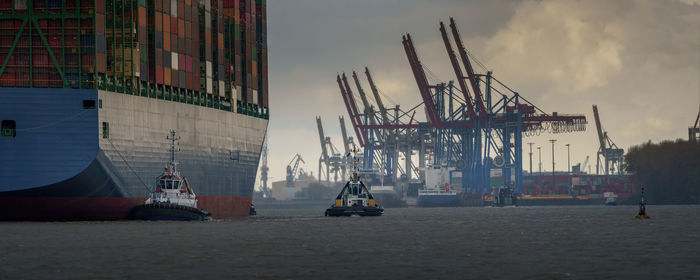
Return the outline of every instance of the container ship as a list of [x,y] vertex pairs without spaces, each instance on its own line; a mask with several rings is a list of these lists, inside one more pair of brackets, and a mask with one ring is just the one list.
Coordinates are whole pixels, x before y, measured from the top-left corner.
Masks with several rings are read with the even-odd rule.
[[[517,203],[520,206],[553,205],[604,205],[608,197],[614,196],[617,199],[625,200],[631,197],[637,188],[630,175],[602,175],[579,173],[565,173],[561,172],[554,175],[541,173],[524,176],[523,185],[523,192],[518,196]],[[496,188],[502,185],[502,177],[491,177],[491,187]],[[493,195],[487,195],[483,197],[485,204],[493,204]]]
[[180,168],[197,187],[199,206],[210,211],[215,218],[247,216],[250,212],[254,181],[269,118],[267,70],[266,1],[260,0],[0,0],[0,119],[2,123],[0,142],[0,220],[101,220],[124,219],[135,205],[142,204],[168,159],[168,132],[174,129],[180,137],[178,149]]

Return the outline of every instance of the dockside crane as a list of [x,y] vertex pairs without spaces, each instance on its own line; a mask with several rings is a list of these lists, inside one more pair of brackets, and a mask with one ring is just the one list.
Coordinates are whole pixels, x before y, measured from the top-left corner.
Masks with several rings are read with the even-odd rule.
[[341,134],[343,139],[344,153],[344,160],[341,167],[342,177],[343,179],[347,178],[346,175],[347,170],[349,169],[352,163],[352,157],[347,156],[351,154],[351,147],[354,146],[354,140],[352,136],[348,136],[347,133],[345,123],[343,116],[339,116],[339,121],[341,130]]
[[623,160],[624,150],[618,147],[608,136],[607,132],[603,131],[598,110],[597,105],[592,105],[600,147],[597,153],[596,168],[596,174],[600,174],[601,162],[604,166],[604,175],[609,175],[612,173],[622,174],[623,170]]
[[340,172],[344,165],[344,161],[342,156],[338,150],[332,144],[330,137],[325,136],[320,116],[317,116],[316,119],[322,152],[318,162],[319,182],[322,181],[325,173],[326,182],[330,183],[331,172],[334,174],[334,181],[338,182],[338,172]]
[[337,75],[337,81],[340,91],[342,97],[352,124],[354,130],[357,137],[358,144],[362,147],[366,146],[364,142],[365,139],[362,132],[360,127],[362,124],[360,117],[357,111],[357,107],[351,92],[348,92],[343,82],[340,75]]
[[[511,188],[518,192],[522,192],[522,137],[544,132],[559,133],[585,131],[587,122],[584,115],[562,115],[555,113],[547,114],[509,87],[493,77],[491,72],[477,74],[471,65],[470,56],[461,39],[453,19],[450,18],[451,33],[458,51],[453,50],[444,22],[440,24],[440,30],[461,94],[456,94],[452,91],[457,89],[452,81],[429,84],[424,67],[418,56],[410,34],[402,35],[403,47],[423,102],[406,111],[400,111],[397,106],[392,120],[383,104],[368,69],[366,73],[379,110],[379,118],[372,113],[364,113],[364,121],[360,119],[352,97],[352,92],[345,80],[345,75],[337,79],[341,93],[358,138],[365,150],[379,149],[388,154],[393,150],[406,152],[406,172],[412,172],[415,166],[411,161],[411,153],[417,149],[421,171],[429,158],[434,165],[445,166],[453,172],[461,172],[462,191],[468,194],[483,194],[491,192],[489,176],[491,170],[501,168],[504,180],[503,186]],[[374,143],[372,131],[385,131],[385,140],[382,146]],[[427,122],[415,120],[415,113],[424,108]],[[392,146],[390,141],[397,141],[399,148]],[[372,122],[372,118],[377,118],[376,124]],[[476,64],[482,64],[474,58]],[[424,178],[417,169],[420,178]]]
[[294,183],[296,180],[296,175],[299,170],[299,163],[305,163],[301,156],[298,154],[296,154],[287,166],[286,183],[286,187],[290,187],[292,188],[295,186]]
[[689,127],[688,131],[689,135],[689,141],[692,143],[700,143],[700,128],[699,124],[700,118],[700,108],[693,127]]
[[261,154],[262,164],[260,168],[261,176],[260,178],[261,182],[261,190],[264,198],[268,198],[272,197],[270,189],[267,184],[269,167],[268,166],[268,146],[269,136],[270,135],[266,134]]
[[[318,167],[318,179],[320,183],[325,173],[326,181],[329,181],[330,167],[329,157],[327,146],[327,140],[324,133],[320,116],[317,116],[316,119],[318,131],[319,135],[320,143],[322,150],[319,160]],[[323,166],[325,165],[325,171]]]

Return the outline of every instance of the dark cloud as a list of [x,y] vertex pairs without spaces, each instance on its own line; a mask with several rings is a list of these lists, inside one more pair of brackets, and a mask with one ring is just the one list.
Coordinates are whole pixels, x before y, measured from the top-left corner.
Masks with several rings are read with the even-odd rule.
[[[270,164],[272,180],[283,180],[285,166],[295,153],[301,153],[307,161],[306,170],[315,170],[320,152],[314,117],[321,114],[327,132],[339,147],[341,143],[337,117],[346,113],[335,82],[336,73],[370,67],[379,87],[389,99],[405,108],[418,104],[419,96],[400,41],[402,33],[411,32],[423,64],[441,80],[454,80],[438,30],[439,21],[454,16],[467,47],[500,78],[546,111],[587,114],[590,124],[586,133],[559,135],[557,162],[566,162],[563,144],[572,143],[572,163],[583,161],[586,155],[593,156],[597,148],[591,104],[598,104],[603,118],[603,125],[617,144],[625,148],[645,141],[686,137],[686,127],[693,121],[698,109],[700,54],[700,5],[693,0],[585,1],[481,1],[356,0],[350,1],[268,0],[268,25],[271,122]],[[543,158],[551,158],[548,140],[552,134],[525,139],[543,145]]]

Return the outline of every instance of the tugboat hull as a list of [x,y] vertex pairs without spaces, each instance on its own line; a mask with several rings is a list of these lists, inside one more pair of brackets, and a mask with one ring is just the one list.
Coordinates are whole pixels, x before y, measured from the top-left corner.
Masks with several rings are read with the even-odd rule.
[[334,206],[327,209],[324,216],[350,216],[354,215],[363,216],[381,216],[384,209],[380,207],[376,207],[346,206],[336,207]]
[[209,213],[195,208],[178,205],[163,205],[150,204],[146,205],[141,205],[134,207],[131,213],[131,219],[148,220],[166,220],[189,221],[203,221],[211,218]]

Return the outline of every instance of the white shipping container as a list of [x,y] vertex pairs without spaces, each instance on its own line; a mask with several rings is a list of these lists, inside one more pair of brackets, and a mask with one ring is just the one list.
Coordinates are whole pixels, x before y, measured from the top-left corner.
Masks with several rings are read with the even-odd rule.
[[211,78],[212,76],[212,71],[213,73],[212,66],[212,62],[210,61],[206,61],[206,76],[207,78]]
[[27,9],[27,0],[15,0],[15,6],[14,4],[15,9]]
[[177,12],[178,4],[178,0],[171,0],[171,6],[170,13],[171,11],[171,16],[176,17],[178,16],[178,10]]
[[205,28],[207,29],[211,29],[211,15],[209,11],[205,11]]
[[219,96],[225,96],[224,82],[223,81],[219,81]]
[[238,101],[242,101],[242,97],[243,93],[242,88],[241,86],[236,86],[237,99]]
[[206,87],[207,93],[211,94],[213,93],[213,89],[211,88],[213,88],[212,79],[208,77],[206,80]]
[[172,52],[171,55],[171,69],[175,70],[179,70],[178,68],[179,62],[179,58],[178,53],[174,52]]
[[258,92],[257,90],[253,90],[253,99],[248,101],[251,103],[256,103],[257,105],[258,97]]
[[205,10],[206,12],[210,12],[211,10],[211,1],[209,0],[203,0],[205,6]]

